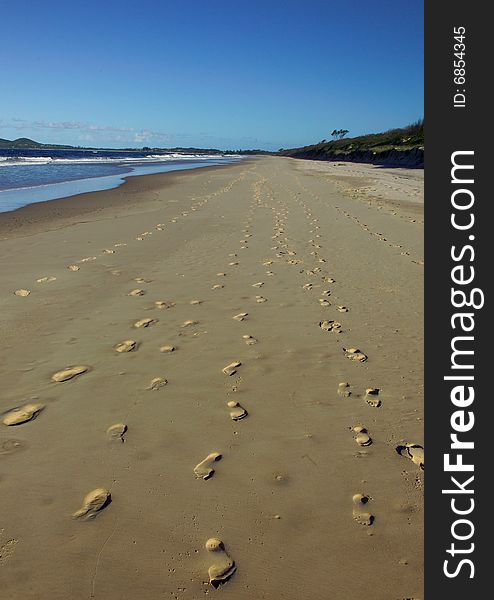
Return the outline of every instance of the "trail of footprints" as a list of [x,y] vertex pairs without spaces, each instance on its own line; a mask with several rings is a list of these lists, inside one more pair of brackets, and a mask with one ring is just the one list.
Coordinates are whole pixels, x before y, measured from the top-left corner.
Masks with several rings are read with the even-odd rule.
[[[402,245],[393,243],[386,239],[383,233],[373,231],[367,224],[362,222],[354,215],[338,206],[332,207],[340,214],[353,221],[364,231],[368,233],[371,236],[375,237],[378,241],[386,243],[389,247],[401,250],[400,254],[407,257],[410,256],[410,252],[404,249]],[[318,202],[320,202],[320,197],[303,186],[297,178],[297,182],[305,195],[309,195]],[[332,179],[332,183],[336,185],[338,189],[346,193],[346,190]],[[410,261],[419,265],[423,265],[424,263],[423,259],[413,260]],[[408,219],[411,223],[415,223],[415,219]],[[397,213],[389,213],[393,215]]]
[[[287,192],[303,210],[309,223],[312,236],[308,241],[312,248],[309,252],[311,258],[312,265],[298,271],[304,276],[319,278],[324,283],[334,284],[335,280],[320,266],[327,263],[327,259],[320,254],[321,240],[319,221],[312,213],[305,203],[296,197],[288,190]],[[296,258],[297,251],[290,243],[290,239],[285,235],[288,210],[285,205],[281,205],[279,210],[272,208],[275,215],[275,222],[272,239],[277,243],[270,249],[276,252],[275,259],[284,259],[289,265],[304,265],[306,261]],[[353,515],[358,524],[369,526],[374,523],[374,516],[364,509],[371,498],[367,494],[359,493],[353,496]],[[422,469],[424,468],[424,460],[423,447],[417,444],[407,443],[396,448],[397,453],[407,457]],[[372,439],[368,431],[363,425],[359,424],[352,427],[355,443],[363,448],[372,445]],[[342,347],[343,353],[348,360],[359,363],[367,361],[367,355],[358,348],[350,347]],[[323,332],[342,334],[342,324],[334,319],[324,319],[319,322],[319,326]],[[373,408],[381,407],[380,391],[378,388],[367,388],[364,397],[367,404]],[[321,292],[321,296],[318,300],[320,308],[326,308],[332,305],[330,300],[331,290],[327,288]],[[338,393],[343,396],[349,397],[352,393],[347,382],[339,384]],[[311,281],[306,281],[302,286],[303,290],[310,292],[321,286]],[[349,311],[348,307],[344,304],[338,304],[335,309],[342,314]],[[272,265],[274,261],[268,260],[263,263],[264,266]]]
[[[184,211],[170,219],[169,223],[177,223],[180,218],[188,217],[189,211],[194,212],[206,206],[209,201],[231,191],[233,187],[245,179],[248,171],[244,171],[235,179],[218,190],[205,195],[191,198],[192,202],[189,209]],[[66,269],[72,272],[77,272],[81,270],[80,265],[93,262],[97,260],[99,256],[106,256],[116,254],[116,249],[127,246],[129,243],[121,242],[113,244],[113,248],[105,248],[101,250],[101,254],[85,257],[77,261],[79,263],[66,265]],[[51,283],[57,281],[57,277],[50,275],[46,275],[36,279],[36,284],[42,284]],[[14,291],[13,294],[18,297],[27,297],[32,294],[32,290],[25,288],[21,288]],[[145,231],[138,234],[133,240],[143,241],[148,237],[153,235],[153,231]],[[161,232],[166,230],[166,224],[159,223],[154,226],[154,232]],[[144,290],[136,289],[129,292],[129,295],[144,295]],[[120,273],[114,272],[117,276]],[[145,283],[145,280],[140,281]]]
[[[252,226],[254,210],[261,207],[269,209],[273,212],[274,221],[271,252],[275,255],[261,262],[267,277],[276,276],[275,267],[280,261],[297,268],[305,280],[301,287],[309,293],[336,282],[326,270],[327,258],[320,254],[322,248],[319,222],[300,196],[293,196],[294,201],[303,209],[313,237],[308,240],[311,265],[302,258],[286,234],[287,222],[289,212],[286,203],[276,200],[264,177],[252,184],[253,202],[243,227],[238,249],[228,254],[228,267],[236,269],[242,265],[242,251],[248,250],[253,237]],[[237,569],[235,562],[226,551],[224,543],[219,538],[211,538],[204,544],[211,561],[208,570],[208,581],[215,589],[230,579]],[[101,487],[88,492],[82,501],[81,507],[72,514],[73,518],[79,520],[93,519],[112,503],[111,490]],[[28,403],[10,410],[3,418],[3,424],[10,427],[24,424],[37,418],[46,409],[42,403]],[[358,524],[369,526],[373,524],[374,516],[367,510],[372,498],[361,491],[352,497],[353,517]],[[222,455],[216,448],[193,468],[195,478],[208,482],[214,475]],[[246,177],[244,172],[241,176],[216,192],[195,198],[189,209],[169,220],[171,224],[205,206],[210,199],[231,190],[234,185]],[[400,456],[410,459],[417,466],[424,469],[424,450],[420,445],[408,442],[394,448]],[[78,378],[91,370],[89,366],[76,365],[67,367],[53,374],[52,382],[58,384]],[[373,441],[368,429],[362,423],[351,426],[354,442],[361,448],[369,447]],[[124,443],[129,427],[124,423],[119,422],[107,427],[106,438],[113,443]],[[226,414],[233,421],[240,421],[249,416],[248,410],[235,400],[229,399],[226,403]],[[344,325],[335,319],[322,318],[318,325],[323,334],[344,334]],[[127,339],[115,344],[114,351],[123,354],[138,351],[140,344],[137,340]],[[365,402],[373,408],[381,407],[380,390],[376,388],[368,388],[362,396]],[[365,362],[368,358],[359,348],[343,348],[344,356],[354,362]],[[331,307],[331,289],[323,289],[317,301],[323,313]],[[237,374],[243,366],[241,361],[235,359],[220,370],[229,378]],[[145,329],[160,321],[154,318],[142,318],[131,325],[136,329]],[[145,389],[156,391],[167,385],[168,381],[162,377],[155,377]],[[354,395],[351,385],[345,382],[339,384],[337,392],[343,399]],[[2,443],[0,453],[14,451],[21,444],[12,439]],[[67,270],[74,272],[81,270],[79,265],[97,260],[96,256],[82,258],[78,264],[68,265]],[[259,340],[251,334],[243,333],[240,338],[249,346],[257,344]],[[154,301],[155,309],[173,309],[174,302],[164,301]],[[138,298],[147,294],[144,288],[136,288],[128,291],[128,296]],[[248,320],[249,312],[242,312],[230,317],[240,323]],[[158,350],[163,353],[172,353],[178,349],[172,345],[162,345]],[[38,283],[50,283],[56,281],[56,277],[48,275],[38,279]],[[152,235],[153,231],[144,231],[137,235],[136,240],[141,241]],[[31,290],[21,289],[14,292],[16,296],[25,297],[31,295]],[[254,294],[253,299],[257,305],[267,302],[268,298]],[[251,283],[254,290],[266,287],[266,280]],[[193,327],[199,323],[193,319],[183,322],[182,328]],[[335,309],[340,313],[348,312],[348,306],[339,303]],[[166,231],[167,224],[160,223],[155,227],[155,231]],[[134,280],[140,284],[150,284],[150,280],[140,277]],[[217,290],[224,288],[225,284],[213,283],[210,289]],[[115,254],[115,249],[105,249],[102,254]],[[217,272],[218,278],[227,278],[227,272]],[[195,299],[190,301],[190,305],[198,305],[202,300]],[[128,244],[118,243],[113,246],[119,248]],[[235,391],[239,385],[236,381],[231,390]]]

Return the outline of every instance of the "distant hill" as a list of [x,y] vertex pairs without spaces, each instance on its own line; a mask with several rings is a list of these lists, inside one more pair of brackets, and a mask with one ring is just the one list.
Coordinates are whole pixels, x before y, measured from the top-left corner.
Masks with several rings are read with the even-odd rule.
[[46,149],[53,148],[64,149],[73,148],[72,146],[62,145],[55,145],[43,144],[32,140],[28,138],[19,138],[15,140],[9,140],[0,138],[0,149]]
[[390,130],[382,133],[370,134],[362,136],[331,141],[324,140],[317,144],[293,149],[281,149],[278,155],[315,160],[363,162],[394,166],[423,167],[424,161],[424,130],[423,121],[421,120],[406,127]]
[[247,154],[251,155],[260,154],[274,154],[272,152],[261,150],[221,150],[213,148],[204,149],[191,147],[185,148],[181,147],[169,148],[153,148],[149,147],[137,148],[107,148],[85,147],[65,145],[47,144],[40,143],[27,138],[19,138],[15,140],[9,140],[0,138],[0,149],[27,149],[48,150],[52,149],[59,150],[63,149],[82,150],[116,151],[129,152],[139,152],[166,153],[173,152],[177,153],[190,154]]

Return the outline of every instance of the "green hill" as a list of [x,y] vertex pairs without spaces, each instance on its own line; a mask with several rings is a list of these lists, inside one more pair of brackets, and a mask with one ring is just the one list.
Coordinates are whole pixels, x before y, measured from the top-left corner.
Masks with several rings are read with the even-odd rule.
[[0,138],[0,149],[38,149],[57,148],[61,149],[66,148],[74,148],[71,146],[55,145],[43,144],[32,140],[28,138],[19,138],[15,140],[9,140]]
[[279,150],[279,154],[283,156],[316,160],[366,162],[378,164],[398,165],[416,167],[423,167],[424,155],[424,130],[423,121],[422,120],[403,128],[393,129],[382,133],[372,134],[351,138],[347,138],[331,141],[324,140],[317,144],[299,148]]

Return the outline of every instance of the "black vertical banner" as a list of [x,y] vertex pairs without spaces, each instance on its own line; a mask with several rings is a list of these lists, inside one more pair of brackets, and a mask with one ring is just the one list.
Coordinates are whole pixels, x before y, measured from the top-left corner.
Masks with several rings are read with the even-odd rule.
[[494,38],[485,3],[458,1],[441,2],[428,0],[425,9],[425,138],[426,142],[425,185],[425,433],[427,455],[425,509],[425,600],[485,598],[493,575],[487,543],[492,531],[490,488],[494,450],[494,423],[492,419],[494,351],[490,344],[494,336],[490,305],[494,275],[494,230],[492,219],[494,200],[489,178],[494,176],[494,166],[491,162],[494,104],[490,103],[488,88],[492,87],[490,39]]

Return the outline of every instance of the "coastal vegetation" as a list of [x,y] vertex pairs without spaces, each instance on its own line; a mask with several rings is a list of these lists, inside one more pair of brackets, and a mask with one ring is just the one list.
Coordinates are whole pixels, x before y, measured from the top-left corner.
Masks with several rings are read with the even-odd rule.
[[385,164],[401,164],[405,166],[412,166],[419,167],[423,166],[424,146],[424,123],[421,119],[405,127],[393,129],[380,133],[376,133],[350,138],[343,137],[349,132],[345,130],[334,130],[331,135],[336,138],[332,141],[323,140],[317,144],[296,148],[279,150],[279,155],[284,156],[317,160],[346,161]]

